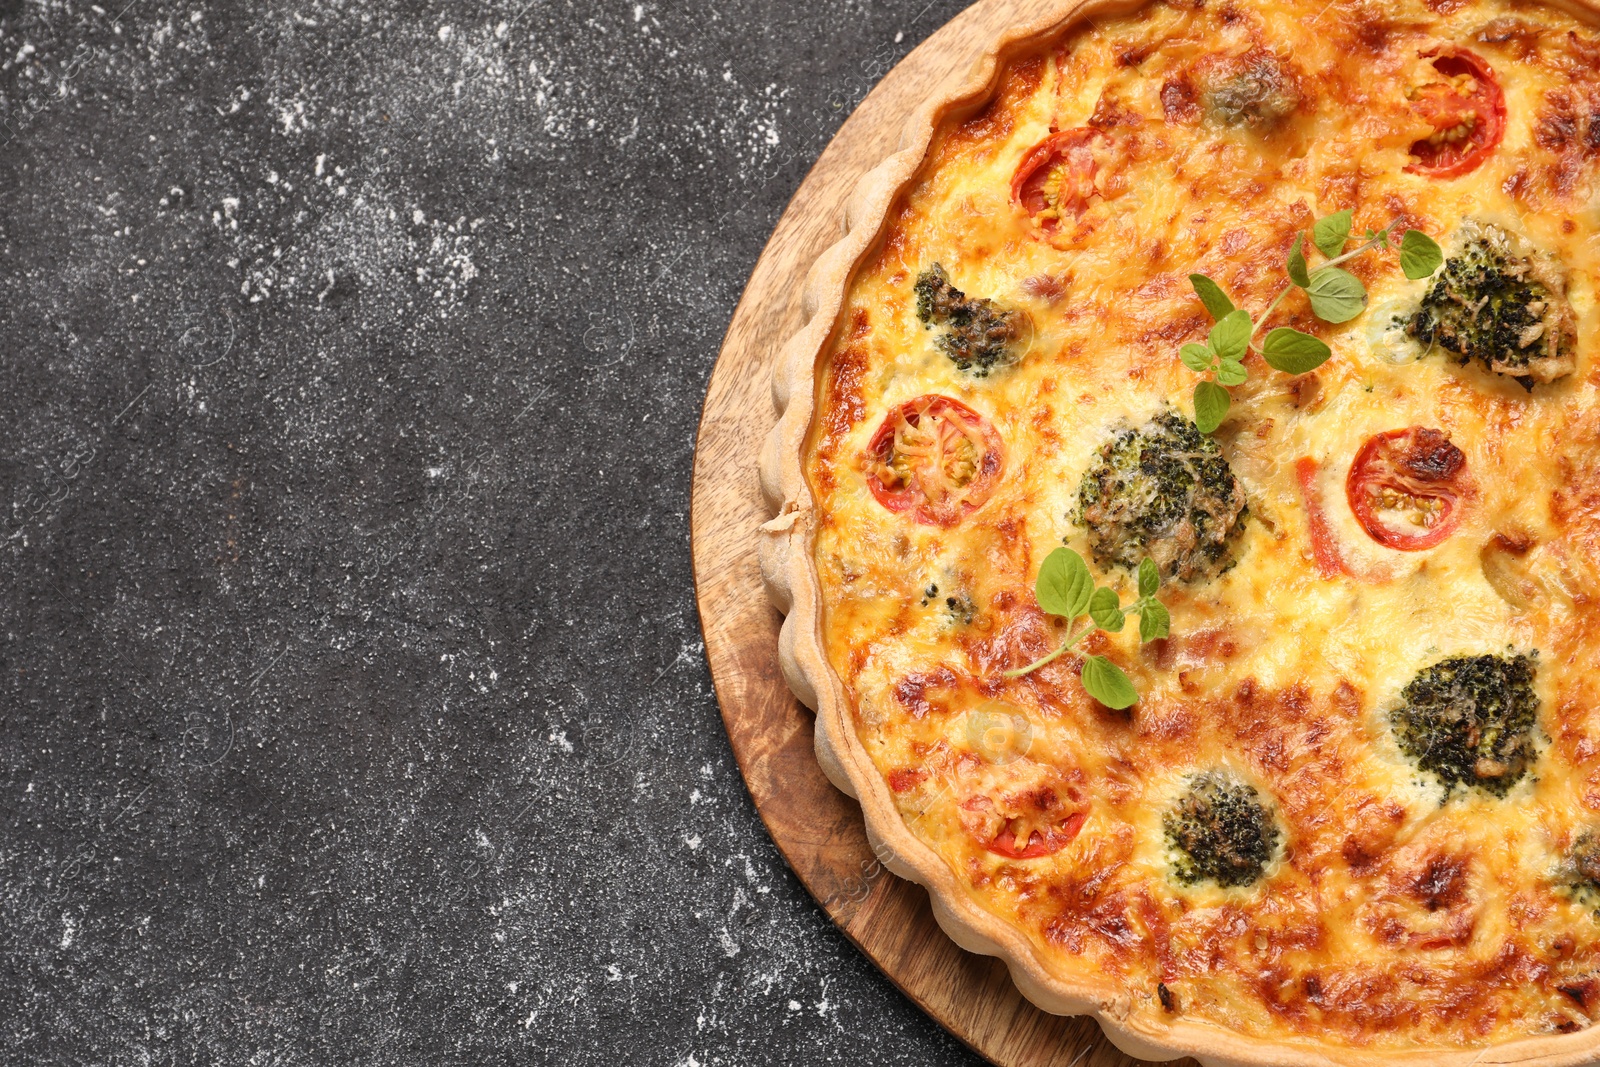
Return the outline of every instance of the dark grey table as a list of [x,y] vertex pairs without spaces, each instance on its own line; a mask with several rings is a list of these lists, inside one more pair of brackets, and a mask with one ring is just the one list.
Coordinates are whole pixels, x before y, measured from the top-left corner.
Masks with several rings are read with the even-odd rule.
[[952,2],[428,3],[0,0],[0,1062],[39,1064],[951,1064],[974,1062],[863,961],[799,888],[766,837],[731,759],[704,664],[691,593],[686,513],[693,430],[718,343],[750,266],[805,169],[880,73],[959,9]]

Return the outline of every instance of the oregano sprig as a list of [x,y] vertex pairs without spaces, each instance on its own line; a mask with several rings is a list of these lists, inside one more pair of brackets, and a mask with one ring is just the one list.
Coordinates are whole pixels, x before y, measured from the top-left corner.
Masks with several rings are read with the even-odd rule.
[[[1044,612],[1067,620],[1069,635],[1057,649],[1025,667],[1005,672],[1005,678],[1021,677],[1056,660],[1093,631],[1121,632],[1129,614],[1139,614],[1141,643],[1168,636],[1170,628],[1170,613],[1156,597],[1160,587],[1159,569],[1148,557],[1141,562],[1137,575],[1138,598],[1125,607],[1115,589],[1097,587],[1086,563],[1076,551],[1058,547],[1045,558],[1036,579],[1036,599]],[[1126,673],[1104,656],[1086,656],[1081,671],[1081,682],[1090,696],[1107,706],[1119,710],[1133,705],[1139,697]],[[1081,629],[1071,632],[1078,619],[1087,615],[1089,622]]]
[[[1178,354],[1186,367],[1205,376],[1194,388],[1195,425],[1204,433],[1213,433],[1225,418],[1231,402],[1227,387],[1243,384],[1249,376],[1243,360],[1248,351],[1255,351],[1273,368],[1291,375],[1308,373],[1331,357],[1330,346],[1315,337],[1289,327],[1274,327],[1258,344],[1254,338],[1282,301],[1294,288],[1304,292],[1316,317],[1333,324],[1347,322],[1363,312],[1368,295],[1360,280],[1338,266],[1372,249],[1390,246],[1391,235],[1399,224],[1398,220],[1381,231],[1367,230],[1360,245],[1346,252],[1354,213],[1348,209],[1317,219],[1312,228],[1312,243],[1326,260],[1312,271],[1305,256],[1304,235],[1297,235],[1285,262],[1286,283],[1257,319],[1236,306],[1219,284],[1203,274],[1190,274],[1192,288],[1215,321],[1206,344],[1186,343]],[[1431,276],[1444,263],[1440,246],[1420,230],[1406,229],[1399,242],[1401,268],[1407,278],[1417,280]]]

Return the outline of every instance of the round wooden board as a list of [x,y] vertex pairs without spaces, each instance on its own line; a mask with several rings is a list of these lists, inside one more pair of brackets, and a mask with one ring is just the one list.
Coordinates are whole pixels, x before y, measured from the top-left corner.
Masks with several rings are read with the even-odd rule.
[[813,715],[791,695],[781,675],[775,654],[781,616],[765,600],[757,560],[757,527],[768,517],[757,482],[755,451],[777,420],[771,396],[771,364],[781,344],[801,326],[798,291],[814,259],[843,234],[842,204],[860,177],[894,150],[909,112],[934,87],[966,71],[1004,27],[1034,20],[1058,5],[1050,0],[981,0],[938,31],[893,69],[842,126],[792,199],[759,260],[734,315],[711,379],[697,440],[691,513],[693,563],[706,652],[732,747],[758,809],[775,843],[804,885],[851,940],[904,992],[957,1037],[1001,1067],[1131,1067],[1138,1063],[1107,1043],[1093,1020],[1046,1015],[1021,998],[1002,963],[959,950],[935,924],[924,889],[884,872],[867,843],[859,807],[827,781],[813,755]]

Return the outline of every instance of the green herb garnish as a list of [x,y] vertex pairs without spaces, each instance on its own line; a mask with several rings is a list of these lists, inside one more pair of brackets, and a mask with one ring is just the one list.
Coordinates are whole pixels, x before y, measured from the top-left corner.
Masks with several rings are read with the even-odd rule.
[[[1021,677],[1056,660],[1093,631],[1121,632],[1128,614],[1139,614],[1141,643],[1166,637],[1170,629],[1170,612],[1155,598],[1161,584],[1157,566],[1149,557],[1141,561],[1137,574],[1138,599],[1125,607],[1114,589],[1096,586],[1085,560],[1076,552],[1067,548],[1057,548],[1043,561],[1036,579],[1036,599],[1044,612],[1067,620],[1069,632],[1079,618],[1087,615],[1090,623],[1068,637],[1058,649],[1022,668],[1004,672],[1007,678]],[[1092,655],[1085,658],[1081,671],[1081,682],[1089,695],[1108,707],[1120,710],[1135,704],[1139,697],[1127,675],[1106,657]]]
[[[1256,351],[1271,367],[1290,375],[1304,374],[1318,367],[1332,355],[1328,345],[1316,337],[1288,327],[1273,328],[1258,345],[1255,335],[1292,289],[1302,290],[1317,318],[1333,324],[1348,322],[1365,310],[1368,295],[1360,280],[1337,265],[1376,247],[1388,247],[1397,222],[1380,231],[1368,230],[1358,248],[1343,251],[1350,238],[1352,211],[1344,210],[1315,221],[1311,241],[1327,261],[1312,271],[1306,259],[1303,236],[1297,236],[1284,265],[1288,281],[1257,319],[1236,306],[1217,282],[1202,274],[1190,274],[1192,288],[1215,321],[1206,344],[1185,344],[1179,354],[1184,365],[1199,374],[1211,376],[1197,383],[1194,392],[1195,423],[1203,433],[1213,433],[1225,418],[1231,402],[1227,387],[1243,384],[1249,376],[1243,360],[1248,351]],[[1438,244],[1419,230],[1405,230],[1399,246],[1402,271],[1409,280],[1430,277],[1444,261]]]

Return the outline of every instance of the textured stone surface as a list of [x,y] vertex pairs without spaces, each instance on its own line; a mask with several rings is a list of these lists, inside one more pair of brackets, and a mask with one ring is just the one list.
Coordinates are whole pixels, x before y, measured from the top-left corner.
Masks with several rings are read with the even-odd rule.
[[762,243],[811,159],[880,73],[960,6],[920,0],[648,4],[259,2],[0,0],[0,1029],[8,1062],[138,1064],[973,1063],[862,960],[799,889],[762,830],[722,735],[694,617],[686,537],[692,434],[719,338]]

